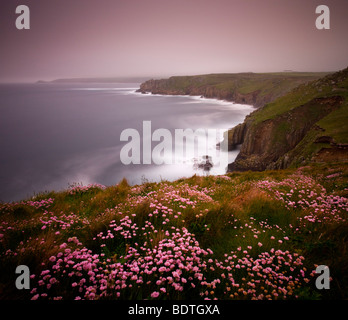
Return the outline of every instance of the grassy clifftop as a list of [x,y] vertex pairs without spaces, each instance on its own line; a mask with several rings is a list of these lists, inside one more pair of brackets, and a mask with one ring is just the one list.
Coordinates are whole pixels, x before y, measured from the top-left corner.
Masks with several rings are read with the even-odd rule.
[[298,86],[288,93],[250,114],[243,124],[229,131],[228,138],[231,150],[238,144],[242,144],[241,151],[236,160],[230,167],[231,170],[260,170],[302,165],[311,161],[325,161],[329,159],[339,161],[348,161],[348,152],[347,148],[348,140],[348,68],[314,81]]
[[[79,299],[93,300],[114,299],[171,299],[248,299],[346,299],[348,290],[347,265],[348,166],[338,163],[284,170],[259,172],[236,173],[215,177],[194,177],[173,182],[149,183],[131,187],[125,180],[109,188],[100,185],[76,186],[66,191],[43,194],[21,202],[0,204],[0,299],[56,299],[60,300]],[[19,265],[28,265],[31,275],[30,290],[17,290],[14,285],[16,279],[15,268]],[[331,277],[330,290],[318,290],[315,285],[317,265],[328,265]]]
[[269,102],[283,95],[299,85],[319,78],[328,73],[289,72],[281,73],[249,73],[227,74],[215,74],[191,76],[176,76],[168,79],[156,80],[150,80],[143,83],[138,91],[143,93],[148,92],[156,94],[193,95],[200,95],[209,98],[214,98],[237,102],[238,103],[251,104],[256,107],[260,107]]
[[[316,98],[319,98],[335,96],[342,96],[346,99],[348,95],[348,68],[343,70],[326,76],[311,82],[297,86],[289,91],[289,93],[284,95],[276,100],[267,104],[262,110],[256,112],[252,115],[252,119],[258,123],[262,121],[274,118],[278,115],[282,114],[298,106],[303,105]],[[342,114],[348,115],[347,114],[346,110],[341,109]]]

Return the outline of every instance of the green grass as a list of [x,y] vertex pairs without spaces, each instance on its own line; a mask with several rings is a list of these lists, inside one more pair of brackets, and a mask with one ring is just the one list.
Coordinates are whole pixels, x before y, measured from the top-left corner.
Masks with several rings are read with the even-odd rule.
[[[86,299],[117,299],[116,292],[120,293],[120,299],[152,299],[151,292],[160,292],[160,286],[167,291],[159,295],[160,299],[199,299],[205,297],[223,299],[252,299],[252,293],[246,293],[249,288],[258,298],[285,299],[347,299],[347,229],[348,164],[333,163],[329,164],[314,164],[303,168],[260,172],[231,173],[221,177],[204,177],[196,176],[171,182],[152,183],[146,182],[138,186],[130,186],[125,179],[118,184],[104,189],[97,187],[72,194],[68,191],[46,193],[28,201],[0,205],[1,234],[0,243],[0,263],[2,270],[0,277],[0,299],[29,299],[39,294],[39,298],[54,298],[73,299],[77,294]],[[199,281],[189,268],[184,273],[183,291],[177,290],[167,280],[161,285],[156,284],[162,277],[173,274],[158,270],[150,274],[143,273],[148,260],[138,263],[139,273],[127,267],[141,257],[151,258],[155,253],[168,249],[184,257],[183,263],[194,264],[204,275],[206,283]],[[87,282],[87,287],[81,286],[80,294],[72,284],[79,283],[80,276],[71,272],[78,269],[81,262],[80,249],[91,250],[90,261],[96,260],[97,279],[81,270]],[[35,278],[31,280],[32,288],[36,288],[33,293],[16,290],[13,285],[15,279],[14,268],[20,264],[28,265]],[[320,291],[315,288],[315,275],[310,273],[320,264],[329,265],[333,279],[330,290]],[[275,272],[269,284],[265,283],[261,273],[253,272],[246,266],[268,255],[275,258],[266,264]],[[115,282],[107,277],[112,271],[122,275],[120,266],[134,275],[141,275],[148,285],[139,285],[129,276],[125,276],[125,288],[117,288]],[[274,291],[273,285],[282,286],[277,277],[290,276],[299,280],[295,283],[286,279],[287,295]],[[54,269],[51,260],[70,255],[70,262],[63,263],[59,272]],[[163,245],[179,239],[174,236],[175,232],[185,239],[186,244],[175,249]],[[48,280],[40,273],[45,270],[50,270],[50,275],[59,281],[46,288]],[[191,250],[213,250],[206,257],[198,254],[191,255]],[[35,207],[39,202],[44,203],[49,198],[55,199],[44,207]],[[300,204],[302,200],[318,204],[317,208]],[[98,279],[105,279],[108,289],[102,290]],[[284,256],[292,270],[276,257]],[[88,286],[95,287],[93,296],[86,292]],[[295,258],[300,256],[304,258],[298,266]],[[260,284],[251,288],[253,281],[258,280]],[[335,196],[340,197],[337,203],[330,200]],[[301,268],[305,275],[305,279],[298,273]],[[157,260],[159,269],[165,263]],[[69,251],[60,248],[65,243]],[[135,249],[138,256],[129,253]],[[240,286],[232,286],[232,280]],[[312,223],[309,217],[316,217]],[[39,285],[41,279],[45,285]],[[245,263],[245,268],[238,268]],[[112,228],[121,227],[118,231]]]
[[279,73],[238,73],[232,74],[228,73],[222,74],[212,74],[189,76],[173,76],[168,79],[156,80],[154,87],[152,83],[144,83],[147,91],[163,93],[169,92],[179,94],[193,94],[211,97],[213,91],[213,96],[217,98],[228,99],[234,98],[243,101],[242,96],[248,96],[247,101],[255,103],[258,107],[263,105],[266,102],[272,101],[290,91],[299,85],[319,78],[329,73],[287,72]]
[[345,101],[341,108],[333,112],[318,122],[318,125],[324,129],[325,129],[325,134],[331,137],[336,141],[340,143],[347,144],[348,142],[348,124],[347,126],[348,120],[348,94],[345,94]]
[[[282,168],[290,166],[295,167],[312,161],[320,150],[324,148],[334,148],[330,143],[317,143],[316,139],[324,136],[329,137],[337,144],[347,144],[348,140],[348,68],[296,87],[292,90],[253,112],[245,119],[246,131],[243,143],[248,147],[241,150],[240,158],[236,160],[235,167],[244,169],[253,168],[263,169],[268,168]],[[332,150],[331,158],[336,156],[336,161],[344,157],[344,150]],[[233,135],[236,131],[232,129],[228,134],[230,141],[235,141]],[[257,148],[252,148],[263,144],[262,152]],[[264,135],[270,136],[267,140]]]
[[[309,82],[308,84],[302,84],[292,89],[289,93],[266,105],[261,109],[254,113],[253,113],[252,117],[255,124],[259,123],[266,120],[271,119],[308,102],[315,98],[340,95],[347,99],[348,82],[347,77],[347,69],[337,73],[326,75],[326,76],[317,80]],[[345,110],[341,110],[340,114],[346,114]]]

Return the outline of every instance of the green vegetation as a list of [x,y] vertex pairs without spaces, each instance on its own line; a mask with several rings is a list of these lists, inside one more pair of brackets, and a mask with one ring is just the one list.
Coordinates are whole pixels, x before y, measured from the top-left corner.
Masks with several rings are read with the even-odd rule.
[[[147,183],[131,187],[125,179],[115,186],[105,187],[97,184],[86,186],[75,185],[63,192],[49,192],[21,202],[0,204],[0,266],[0,299],[205,299],[347,299],[348,286],[347,267],[348,224],[347,220],[348,200],[348,163],[331,163],[284,170],[257,172],[235,172],[222,176],[195,176],[171,182]],[[30,290],[15,290],[15,266],[21,264],[29,266],[32,277]],[[317,290],[315,284],[315,267],[322,264],[329,266],[331,278],[330,290]]]
[[311,81],[327,75],[329,73],[287,72],[281,73],[248,73],[226,74],[214,74],[191,76],[175,76],[170,78],[168,82],[168,86],[185,91],[184,90],[209,86],[232,92],[237,91],[242,94],[247,94],[259,91],[265,96],[268,92],[273,94],[276,92],[281,93],[292,89],[302,83]]
[[341,108],[333,112],[318,122],[318,125],[325,130],[326,134],[331,137],[336,141],[343,144],[348,144],[348,96],[347,92],[344,94],[345,100]]
[[236,160],[231,166],[232,170],[258,170],[294,167],[316,161],[323,162],[328,161],[345,161],[347,157],[347,151],[345,147],[348,137],[348,68],[305,84],[301,84],[287,93],[260,108],[249,115],[243,124],[243,136],[240,135],[240,130],[233,129],[228,132],[229,145],[231,149],[242,143],[241,151]]
[[147,81],[141,84],[139,92],[151,92],[155,94],[170,94],[201,95],[208,98],[214,98],[237,102],[238,103],[251,104],[256,107],[260,107],[269,102],[273,101],[301,84],[309,82],[328,74],[328,73],[289,72],[288,72],[281,73],[257,73],[213,74],[190,76],[173,76],[168,79],[154,80]]
[[[347,79],[348,69],[343,70],[343,71],[328,75],[323,78],[316,80],[306,84],[302,84],[293,89],[289,93],[266,105],[261,109],[254,113],[253,112],[252,118],[255,123],[256,124],[266,120],[273,119],[277,116],[289,111],[297,107],[309,102],[315,98],[329,97],[334,96],[342,96],[346,99],[348,95],[348,83]],[[345,108],[339,114],[344,116],[347,120],[348,114]],[[343,106],[347,109],[347,103]],[[329,119],[328,122],[332,122]]]

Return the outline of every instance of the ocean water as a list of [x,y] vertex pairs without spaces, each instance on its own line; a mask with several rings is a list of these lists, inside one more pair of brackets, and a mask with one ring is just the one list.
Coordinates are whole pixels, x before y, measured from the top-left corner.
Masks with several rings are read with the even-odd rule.
[[[30,197],[38,193],[54,190],[63,190],[75,183],[86,185],[90,183],[99,183],[107,186],[117,184],[124,176],[132,185],[147,181],[174,180],[183,177],[189,177],[195,174],[224,174],[226,168],[221,166],[218,168],[212,167],[209,172],[196,167],[193,160],[180,163],[158,165],[153,163],[124,165],[120,158],[120,151],[128,143],[120,140],[121,132],[127,129],[136,129],[142,141],[146,138],[143,129],[144,121],[149,121],[152,133],[158,129],[166,129],[172,134],[174,151],[175,137],[175,129],[190,129],[219,130],[220,138],[223,130],[230,128],[243,121],[246,115],[253,111],[253,107],[215,100],[184,96],[166,96],[135,93],[140,84],[135,83],[103,84],[51,84],[0,84],[0,201],[16,201]],[[205,152],[212,153],[213,164],[216,150],[214,141]],[[228,152],[229,162],[233,161],[239,151]],[[151,142],[152,148],[161,142]],[[141,148],[141,160],[143,155]]]

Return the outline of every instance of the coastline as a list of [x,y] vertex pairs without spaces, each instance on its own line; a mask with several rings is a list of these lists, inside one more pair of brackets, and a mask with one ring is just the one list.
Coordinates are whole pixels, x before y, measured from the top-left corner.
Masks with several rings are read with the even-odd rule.
[[251,112],[257,109],[258,108],[253,105],[244,103],[240,103],[230,100],[215,98],[206,97],[202,95],[178,94],[168,94],[158,93],[146,92],[142,92],[138,90],[137,90],[132,93],[143,96],[164,97],[173,97],[190,98],[197,101],[197,103],[202,102],[219,104],[220,105],[242,105],[253,109]]
[[[122,84],[105,85],[101,84],[61,84],[37,85],[32,83],[24,86],[19,91],[15,85],[12,89],[18,91],[12,103],[18,106],[18,114],[27,109],[28,105],[36,105],[35,110],[41,110],[40,114],[46,115],[45,106],[53,105],[58,107],[51,109],[58,116],[47,119],[43,116],[31,116],[24,120],[29,123],[40,123],[37,127],[44,125],[49,126],[51,134],[40,144],[35,144],[35,153],[40,155],[42,146],[47,150],[52,145],[52,141],[60,147],[55,147],[55,153],[50,153],[42,166],[36,166],[35,161],[31,165],[31,172],[26,176],[20,165],[14,169],[12,164],[18,156],[14,151],[6,155],[6,171],[10,173],[4,177],[4,182],[8,187],[3,187],[0,198],[4,201],[10,201],[30,197],[46,190],[60,190],[72,182],[80,182],[84,184],[95,182],[110,185],[115,181],[119,181],[123,175],[132,177],[128,180],[133,184],[141,183],[142,175],[152,181],[159,181],[163,178],[173,180],[183,176],[189,176],[203,172],[193,170],[189,162],[184,169],[177,166],[160,168],[156,166],[150,170],[145,165],[135,168],[126,167],[121,170],[119,166],[119,151],[123,142],[119,142],[121,131],[128,128],[136,128],[140,133],[142,120],[153,120],[153,129],[166,128],[174,135],[175,129],[217,128],[221,133],[227,131],[228,125],[242,122],[245,116],[252,108],[243,110],[243,106],[214,99],[207,99],[196,96],[173,97],[166,95],[143,95],[135,92],[139,87],[139,83],[130,85]],[[54,126],[57,121],[61,123],[68,114],[67,127],[70,133],[77,133],[71,135],[67,142],[60,142],[59,128]],[[40,132],[33,130],[30,137],[32,142],[42,138]],[[215,152],[216,143],[222,140],[218,134],[217,141],[209,144],[209,154]],[[18,150],[25,150],[26,146],[19,138],[15,141]],[[47,172],[45,180],[35,179],[36,172]],[[77,132],[74,128],[77,120],[82,124],[81,114],[83,114],[83,124]],[[75,151],[74,145],[86,145],[79,156],[79,151]],[[115,169],[112,174],[107,174],[107,169],[113,165]],[[104,131],[109,129],[112,135],[108,135],[101,139]],[[124,108],[127,100],[135,110]],[[99,123],[108,124],[105,128],[100,129]],[[21,181],[21,185],[14,185],[14,179]],[[236,152],[231,154],[230,163],[236,156]],[[82,136],[91,136],[87,143]],[[27,94],[25,99],[20,98],[22,92]],[[227,171],[219,169],[219,175]],[[117,122],[119,117],[126,121]],[[102,146],[97,140],[104,141]],[[104,114],[110,112],[111,117]],[[2,126],[5,132],[7,126]],[[159,143],[153,141],[153,146]],[[46,164],[50,169],[44,169]],[[215,174],[213,169],[209,174]],[[35,180],[35,185],[29,182]],[[90,133],[94,130],[96,135]],[[70,150],[63,152],[66,148]],[[6,90],[10,95],[11,91]],[[65,94],[65,90],[70,91]]]
[[189,76],[175,76],[165,79],[151,79],[141,83],[140,87],[137,91],[141,93],[146,93],[170,95],[186,95],[203,97],[209,99],[216,99],[241,104],[251,105],[256,108],[260,108],[289,92],[300,85],[316,80],[324,75],[321,73],[307,73],[297,72],[289,74],[285,72],[281,73],[238,73],[216,74],[209,74]]
[[[197,95],[168,94],[164,94],[148,92],[141,92],[139,88],[138,90],[134,91],[133,94],[144,96],[153,97],[169,97],[188,98],[193,100],[192,104],[193,103],[209,103],[216,104],[222,106],[242,106],[249,109],[250,112],[245,115],[243,120],[225,129],[225,130],[219,141],[215,146],[217,150],[221,150],[220,152],[228,152],[228,161],[225,173],[229,173],[229,168],[233,163],[238,156],[240,152],[240,148],[236,147],[230,150],[229,147],[228,140],[226,144],[226,136],[228,136],[228,132],[234,128],[234,127],[242,125],[247,117],[253,112],[259,108],[249,104],[243,104],[216,98],[208,98],[203,96]],[[234,153],[238,150],[237,154]]]

